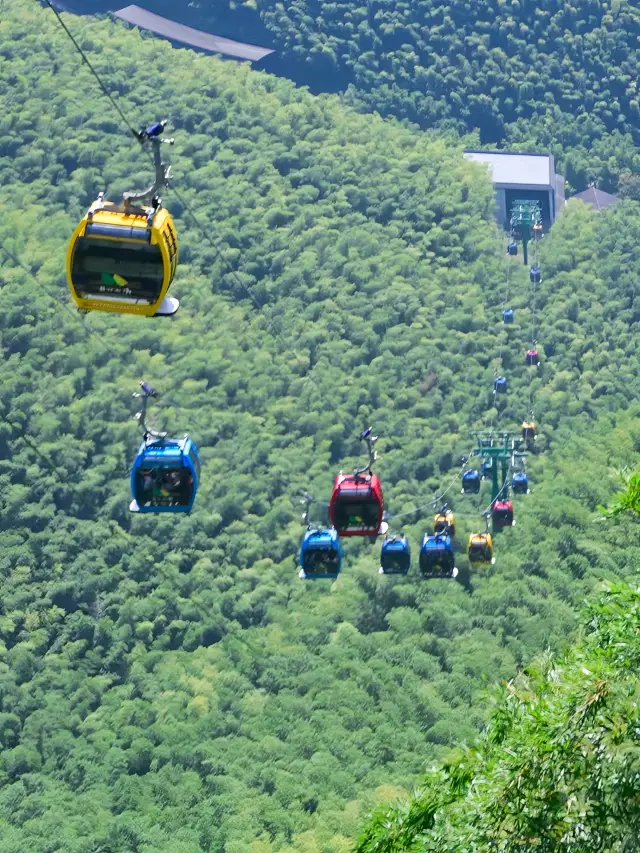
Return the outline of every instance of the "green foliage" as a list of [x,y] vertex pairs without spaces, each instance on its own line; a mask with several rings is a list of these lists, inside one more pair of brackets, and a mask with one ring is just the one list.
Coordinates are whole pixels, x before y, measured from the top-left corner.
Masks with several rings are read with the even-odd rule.
[[486,733],[474,748],[462,750],[425,779],[424,787],[409,804],[379,811],[362,834],[356,847],[357,853],[400,853],[404,851],[503,851],[507,853],[529,849],[559,853],[590,850],[622,851],[635,849],[640,825],[638,802],[640,739],[637,670],[640,659],[640,590],[619,584],[607,586],[594,597],[585,611],[578,643],[562,658],[545,655],[494,694],[495,705]]
[[518,149],[547,148],[554,153],[572,188],[583,189],[591,180],[613,193],[621,170],[640,171],[638,155],[640,106],[637,84],[637,51],[640,17],[633,3],[625,1],[583,0],[572,5],[556,0],[542,4],[481,0],[470,4],[462,0],[403,2],[384,0],[355,4],[349,0],[328,3],[317,0],[257,0],[261,18],[273,35],[278,49],[295,62],[293,75],[338,81],[350,104],[407,119],[424,127],[455,128],[460,131],[480,131],[481,143]]
[[[166,197],[179,229],[181,260],[173,291],[183,302],[178,317],[166,322],[93,314],[78,322],[62,275],[67,239],[100,188],[111,196],[148,180],[148,165],[114,115],[51,15],[29,0],[14,0],[0,22],[0,340],[0,611],[0,847],[3,851],[223,851],[227,853],[347,853],[364,811],[411,788],[419,774],[458,741],[472,741],[486,720],[482,697],[487,684],[508,677],[547,645],[561,649],[574,624],[574,608],[601,577],[620,578],[634,571],[639,533],[622,519],[620,537],[605,540],[590,515],[615,492],[609,466],[637,463],[638,351],[636,285],[640,271],[640,218],[632,201],[600,214],[572,204],[539,249],[544,276],[538,299],[543,365],[533,381],[523,361],[531,317],[527,270],[514,262],[511,279],[517,323],[507,329],[497,322],[505,293],[503,246],[492,219],[493,193],[485,172],[464,160],[455,135],[426,134],[347,109],[338,97],[313,98],[287,82],[133,34],[113,22],[70,19],[75,35],[134,125],[170,114],[177,142],[171,158],[182,195],[210,231],[216,250],[202,237],[171,191]],[[496,569],[460,573],[466,585],[378,577],[376,547],[350,541],[344,573],[335,584],[302,585],[292,564],[302,531],[294,496],[303,486],[325,502],[334,472],[357,464],[359,430],[372,423],[381,436],[379,468],[391,512],[407,512],[452,481],[474,425],[520,426],[533,388],[542,451],[529,464],[534,495],[517,504],[518,527],[500,536]],[[139,439],[130,396],[142,376],[164,394],[153,414],[174,433],[189,432],[201,448],[204,473],[194,512],[183,518],[129,516],[128,469]],[[488,407],[496,353],[513,389],[500,413]],[[479,524],[479,504],[460,499],[459,540]],[[416,544],[431,519],[408,513],[405,528]]]
[[621,478],[624,486],[624,490],[616,494],[609,508],[601,507],[606,518],[614,518],[622,514],[630,512],[640,517],[640,472],[629,474],[623,471]]
[[620,197],[632,199],[636,201],[640,201],[640,174],[630,172],[629,170],[621,174],[618,183],[617,192]]

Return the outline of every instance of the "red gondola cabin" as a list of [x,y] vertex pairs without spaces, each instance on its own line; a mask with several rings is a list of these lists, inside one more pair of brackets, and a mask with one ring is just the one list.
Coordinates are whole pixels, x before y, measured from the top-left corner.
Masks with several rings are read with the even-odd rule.
[[492,518],[494,530],[512,526],[514,521],[513,505],[511,501],[506,500],[504,501],[496,501],[494,504],[492,514]]
[[336,476],[332,495],[329,506],[329,513],[332,524],[338,532],[339,536],[377,536],[382,522],[384,505],[382,488],[378,475],[369,473],[353,474],[345,474],[341,473]]

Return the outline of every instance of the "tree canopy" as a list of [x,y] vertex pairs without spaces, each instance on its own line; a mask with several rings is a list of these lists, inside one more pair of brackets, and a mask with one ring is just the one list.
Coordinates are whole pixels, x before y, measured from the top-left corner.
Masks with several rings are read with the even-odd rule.
[[[220,31],[232,21],[242,36],[264,40],[259,23],[271,36],[279,57],[271,56],[266,65],[317,91],[344,91],[346,102],[358,108],[409,120],[424,128],[454,128],[459,132],[479,133],[481,144],[519,150],[550,149],[574,192],[595,181],[603,190],[628,192],[630,180],[623,175],[640,173],[640,101],[637,78],[640,13],[631,0],[579,0],[570,4],[556,0],[539,3],[448,0],[444,2],[383,0],[355,3],[350,0],[257,0],[252,27],[247,4],[203,0],[189,12],[191,23]],[[163,0],[155,0],[155,8],[171,17],[170,4]]]
[[[609,467],[637,463],[638,335],[637,279],[640,272],[640,215],[633,199],[599,214],[574,201],[539,247],[544,278],[537,299],[543,367],[534,375],[524,364],[532,313],[528,272],[516,258],[508,274],[517,323],[506,329],[499,320],[508,276],[503,241],[493,221],[493,191],[486,171],[462,158],[463,142],[452,132],[425,132],[349,109],[338,96],[314,97],[289,82],[152,40],[113,22],[68,18],[75,37],[135,128],[169,115],[176,145],[171,154],[179,194],[165,194],[179,231],[181,260],[172,290],[183,306],[171,321],[74,312],[63,275],[66,241],[98,190],[111,196],[148,182],[148,164],[51,14],[28,0],[14,0],[0,22],[0,519],[0,848],[11,852],[347,853],[368,809],[411,788],[425,767],[462,741],[471,742],[487,721],[482,696],[488,683],[509,678],[547,645],[561,650],[575,623],[575,608],[602,577],[618,580],[634,572],[638,533],[632,525],[611,539],[591,519],[618,487]],[[302,585],[292,564],[302,532],[296,496],[303,487],[325,504],[334,472],[358,463],[358,432],[371,423],[380,437],[380,470],[388,503],[415,544],[431,518],[411,511],[452,482],[474,426],[520,427],[532,391],[542,451],[529,461],[534,494],[517,504],[517,527],[499,537],[497,566],[464,574],[464,584],[378,577],[377,545],[350,542],[343,576],[334,584]],[[143,377],[163,394],[153,416],[174,435],[188,430],[201,449],[204,474],[194,510],[188,517],[131,517],[128,472],[139,438],[131,395]],[[451,495],[460,516],[459,541],[479,525],[482,506]],[[490,388],[498,366],[512,383],[504,406],[494,410]]]
[[508,853],[529,849],[559,853],[586,850],[627,851],[637,849],[640,812],[638,807],[640,715],[637,694],[637,668],[640,661],[640,590],[623,585],[612,585],[599,592],[584,611],[579,639],[565,656],[544,655],[494,694],[494,708],[484,736],[473,748],[462,749],[426,778],[423,788],[409,804],[380,812],[364,831],[356,848],[357,853],[399,853],[403,851],[478,851],[499,850]]

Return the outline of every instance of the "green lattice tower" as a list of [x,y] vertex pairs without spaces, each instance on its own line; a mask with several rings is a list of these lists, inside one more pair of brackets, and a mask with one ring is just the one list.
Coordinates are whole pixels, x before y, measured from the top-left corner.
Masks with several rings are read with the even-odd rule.
[[[517,459],[523,458],[527,455],[521,450],[522,444],[522,438],[520,434],[507,432],[488,432],[474,431],[470,434],[475,437],[477,444],[473,454],[482,460],[491,459],[492,463],[492,487],[491,502],[492,506],[503,490],[506,498],[506,483],[510,466],[514,464]],[[496,533],[492,524],[492,532]]]
[[528,244],[532,236],[532,226],[541,224],[541,212],[539,202],[526,199],[518,199],[513,202],[511,210],[511,218],[510,223],[512,231],[518,227],[521,229],[523,244],[524,265],[528,265]]

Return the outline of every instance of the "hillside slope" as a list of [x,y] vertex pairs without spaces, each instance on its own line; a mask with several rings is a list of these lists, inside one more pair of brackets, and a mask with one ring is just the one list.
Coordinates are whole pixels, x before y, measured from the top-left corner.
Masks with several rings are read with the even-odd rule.
[[618,585],[601,590],[584,611],[580,639],[567,655],[560,658],[543,657],[495,694],[491,720],[483,740],[473,749],[462,750],[428,778],[425,788],[408,806],[380,813],[366,830],[356,848],[359,853],[400,853],[404,851],[486,851],[498,849],[507,853],[529,849],[559,853],[580,850],[627,851],[636,849],[640,819],[638,807],[638,726],[637,669],[640,658],[640,592],[635,588]]
[[[539,4],[457,0],[400,2],[385,0],[321,2],[313,0],[257,0],[255,18],[271,33],[277,53],[268,58],[266,66],[318,91],[346,91],[347,101],[361,109],[404,118],[424,128],[454,128],[460,132],[478,132],[483,144],[523,150],[551,149],[572,190],[583,190],[591,180],[614,193],[621,173],[640,172],[640,101],[637,78],[640,14],[635,4],[626,0],[577,0],[572,4],[551,0]],[[194,25],[217,29],[233,22],[245,32],[253,5],[204,0],[189,12]],[[154,0],[154,9],[171,16],[168,0]],[[630,186],[623,176],[621,186]]]
[[[135,125],[171,116],[176,184],[218,248],[212,248],[171,192],[166,195],[180,232],[182,260],[173,291],[183,301],[179,315],[169,322],[91,315],[78,322],[61,272],[68,235],[99,189],[115,193],[147,182],[147,165],[52,18],[28,0],[16,0],[0,24],[0,335],[4,368],[0,376],[1,687],[0,840],[3,851],[191,851],[341,853],[348,850],[364,809],[406,787],[453,743],[473,738],[485,719],[479,696],[486,683],[508,676],[547,644],[561,645],[574,622],[573,607],[603,572],[613,577],[630,573],[633,536],[604,550],[588,514],[610,494],[607,465],[628,455],[611,434],[618,414],[639,396],[636,286],[640,265],[640,218],[631,202],[599,217],[580,205],[571,206],[540,250],[545,276],[539,302],[544,365],[533,386],[542,444],[558,455],[534,459],[531,478],[543,493],[518,507],[518,528],[500,538],[497,569],[472,576],[470,587],[378,579],[376,547],[350,542],[344,575],[334,586],[300,584],[292,562],[302,530],[294,497],[302,486],[326,501],[334,471],[356,464],[358,430],[372,422],[380,437],[380,467],[391,512],[407,511],[452,481],[472,425],[520,426],[531,379],[523,361],[530,317],[527,270],[514,264],[511,285],[519,323],[507,331],[498,322],[506,282],[502,242],[491,219],[492,191],[486,174],[464,160],[455,137],[423,134],[347,110],[337,98],[313,98],[288,83],[127,33],[120,25],[70,19],[76,36]],[[142,376],[164,394],[156,417],[178,435],[188,429],[203,451],[203,481],[192,516],[178,519],[130,517],[127,472],[138,440],[130,395]],[[512,390],[500,415],[487,407],[500,345]],[[461,537],[478,523],[477,506],[461,503]],[[407,528],[415,542],[429,521],[409,515]],[[589,455],[590,433],[600,430],[606,452]]]

